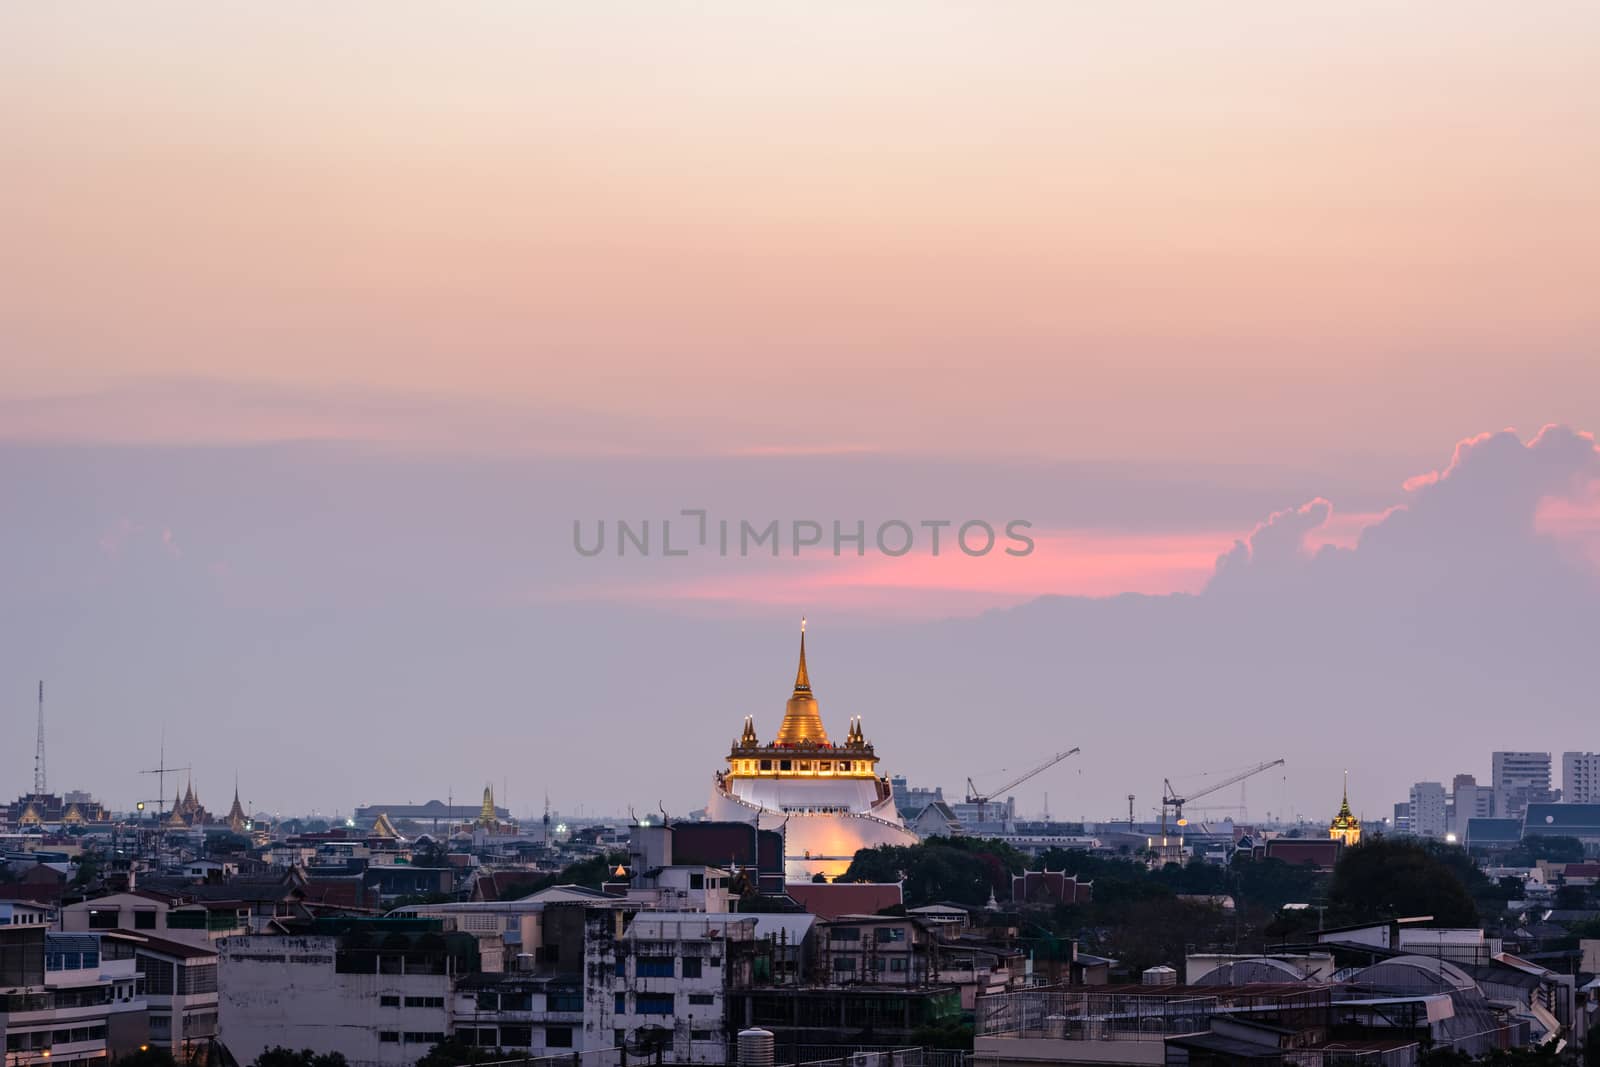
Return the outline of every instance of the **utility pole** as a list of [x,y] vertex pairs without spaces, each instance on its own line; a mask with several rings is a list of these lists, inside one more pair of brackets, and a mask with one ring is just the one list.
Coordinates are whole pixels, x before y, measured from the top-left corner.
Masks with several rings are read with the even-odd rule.
[[37,731],[34,777],[34,792],[36,796],[45,796],[47,791],[46,772],[44,706],[44,684],[41,679],[38,686]]

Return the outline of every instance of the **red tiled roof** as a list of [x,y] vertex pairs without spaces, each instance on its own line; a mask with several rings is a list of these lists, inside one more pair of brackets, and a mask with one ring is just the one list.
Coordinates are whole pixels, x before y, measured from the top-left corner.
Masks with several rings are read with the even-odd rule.
[[213,949],[151,936],[139,935],[135,950],[147,949],[158,954],[184,959],[192,959],[218,956],[217,950]]
[[61,884],[25,883],[0,885],[0,900],[19,901],[50,905],[59,905],[62,899],[65,887]]
[[786,888],[787,894],[811,914],[823,919],[834,919],[844,915],[872,915],[886,908],[903,904],[902,886],[898,883],[791,883]]
[[334,880],[312,879],[299,889],[306,903],[330,907],[369,908],[375,906],[375,902],[369,899],[368,891],[360,882],[353,880]]

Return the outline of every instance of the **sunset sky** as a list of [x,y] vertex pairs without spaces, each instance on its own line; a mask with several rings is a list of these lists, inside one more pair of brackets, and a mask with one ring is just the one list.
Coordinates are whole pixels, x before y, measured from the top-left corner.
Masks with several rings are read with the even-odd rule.
[[[624,801],[544,749],[597,716],[628,727],[641,752],[615,754],[617,772],[685,810],[703,803],[710,771],[744,714],[778,706],[798,615],[817,618],[823,713],[879,715],[888,770],[948,786],[1061,741],[1097,748],[1094,765],[1018,798],[1103,816],[1193,754],[1201,771],[1290,754],[1279,801],[1321,815],[1345,765],[1377,817],[1417,779],[1486,771],[1491,748],[1596,747],[1560,725],[1592,712],[1593,668],[1557,656],[1590,600],[1531,605],[1554,634],[1485,659],[1423,617],[1446,601],[1475,618],[1523,617],[1522,588],[1591,596],[1600,558],[1600,495],[1591,458],[1600,357],[1600,11],[1588,3],[1118,5],[940,3],[482,3],[9,5],[0,18],[0,496],[6,540],[0,796],[28,784],[33,685],[42,673],[60,694],[59,781],[130,805],[141,786],[119,756],[163,727],[221,793],[237,768],[264,807],[347,809],[407,779],[432,796],[509,779],[513,803]],[[572,522],[673,517],[690,507],[737,519],[1031,521],[1038,545],[1029,558],[592,559],[572,552]],[[1354,662],[1351,693],[1401,692],[1457,723],[1422,760],[1333,743],[1265,697],[1246,712],[1239,699],[1289,662],[1311,673],[1278,681],[1350,702],[1315,679]],[[1185,626],[1242,634],[1292,588],[1333,644],[1264,662],[1221,649],[1202,664],[1213,692],[1177,684],[1198,654]],[[1061,654],[1175,677],[1125,711],[1158,731],[1028,710],[1075,703],[1050,661]],[[965,721],[987,681],[1020,706],[977,768],[919,735]],[[1408,640],[1427,645],[1410,663],[1497,665],[1497,683],[1559,716],[1542,736],[1506,736],[1483,680],[1406,665]],[[384,726],[382,758],[297,791],[267,779],[285,758],[325,773],[337,748]],[[683,690],[646,697],[606,665],[657,656],[664,625]],[[924,638],[970,673],[903,706]],[[1402,557],[1443,563],[1398,622],[1386,600]],[[994,635],[1023,621],[1059,638],[1022,666]],[[1236,713],[1259,725],[1244,756],[1197,723]],[[1386,610],[1395,647],[1351,651],[1338,643]],[[482,731],[449,729],[457,699],[482,707]],[[1374,730],[1395,712],[1375,696],[1352,699]],[[1123,691],[1110,673],[1081,683],[1101,704]],[[1092,612],[1164,612],[1127,630]],[[1327,582],[1334,568],[1371,570],[1373,581]]]

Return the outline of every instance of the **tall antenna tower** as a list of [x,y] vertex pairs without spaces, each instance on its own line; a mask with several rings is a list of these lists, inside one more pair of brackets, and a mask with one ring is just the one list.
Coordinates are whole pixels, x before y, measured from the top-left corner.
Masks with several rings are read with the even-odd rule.
[[34,795],[39,796],[46,795],[46,763],[44,709],[44,682],[40,680],[38,690],[37,733],[34,776]]

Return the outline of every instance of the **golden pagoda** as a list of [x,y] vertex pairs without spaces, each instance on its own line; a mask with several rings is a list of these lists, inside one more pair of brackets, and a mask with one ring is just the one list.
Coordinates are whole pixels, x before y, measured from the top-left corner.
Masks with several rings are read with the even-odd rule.
[[1329,839],[1338,840],[1348,846],[1358,845],[1361,837],[1360,821],[1352,814],[1348,801],[1348,771],[1346,771],[1344,793],[1340,809],[1329,825]]
[[245,833],[249,820],[241,805],[237,782],[232,804],[226,819],[229,829],[234,833]]
[[858,849],[887,845],[910,845],[918,840],[897,813],[889,781],[877,775],[878,754],[865,735],[860,716],[850,716],[846,739],[833,743],[824,727],[807,668],[805,623],[802,619],[798,668],[780,727],[774,740],[764,743],[751,716],[745,716],[740,733],[729,750],[726,769],[715,774],[708,812],[714,820],[754,822],[763,830],[778,830],[783,834],[786,876],[794,881],[808,881],[818,875],[831,879],[846,871]]
[[859,716],[852,717],[846,742],[842,745],[832,744],[822,722],[818,703],[812,691],[806,661],[805,622],[802,618],[798,668],[794,684],[777,737],[770,745],[762,745],[755,729],[752,716],[746,716],[740,738],[735,742],[729,757],[729,775],[735,777],[766,778],[855,778],[876,779],[875,766],[878,760],[861,727]]
[[812,745],[825,748],[829,746],[829,738],[821,720],[818,704],[811,690],[805,655],[805,620],[802,619],[798,668],[792,695],[788,701],[776,742],[779,746],[799,746]]

